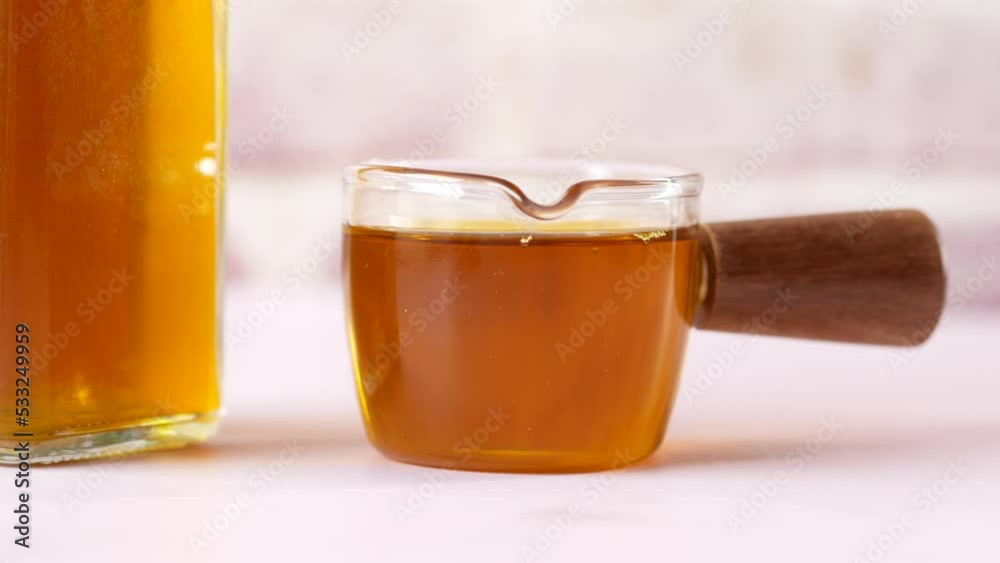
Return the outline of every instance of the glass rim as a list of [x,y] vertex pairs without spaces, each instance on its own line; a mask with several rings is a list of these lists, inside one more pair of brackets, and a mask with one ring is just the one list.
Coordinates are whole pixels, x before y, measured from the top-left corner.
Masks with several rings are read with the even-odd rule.
[[[513,187],[518,193],[522,190],[509,178],[527,174],[555,181],[584,176],[568,187],[585,184],[582,191],[610,188],[616,192],[633,192],[635,196],[681,197],[698,196],[704,184],[704,177],[698,172],[680,167],[621,161],[588,161],[582,166],[570,159],[539,158],[535,159],[454,159],[429,159],[416,164],[404,161],[374,159],[344,166],[344,182],[350,186],[388,187],[371,182],[369,174],[392,180],[392,189],[398,189],[409,180],[440,180],[445,183],[466,182],[508,191]],[[427,187],[424,181],[419,189],[426,193]]]
[[[511,224],[561,223],[565,226],[583,222],[591,226],[601,222],[631,222],[637,224],[674,224],[679,220],[665,221],[663,213],[680,213],[681,208],[690,210],[697,205],[704,181],[699,173],[680,168],[630,163],[548,159],[425,160],[417,167],[382,161],[350,165],[344,169],[345,204],[354,212],[373,217],[383,212],[390,222],[407,222],[404,217],[422,215],[489,218],[512,214]],[[441,203],[417,211],[416,203]],[[451,225],[455,222],[449,219],[442,221]],[[406,201],[404,210],[397,206]]]

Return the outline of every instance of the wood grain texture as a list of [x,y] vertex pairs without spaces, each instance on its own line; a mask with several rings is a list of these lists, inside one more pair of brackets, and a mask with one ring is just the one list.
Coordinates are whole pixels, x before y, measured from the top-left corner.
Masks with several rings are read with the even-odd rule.
[[707,266],[707,285],[704,301],[695,320],[696,327],[709,330],[846,342],[907,346],[920,344],[929,337],[941,316],[945,295],[945,277],[936,228],[924,214],[913,209],[878,212],[857,212],[709,224],[701,226],[700,239]]

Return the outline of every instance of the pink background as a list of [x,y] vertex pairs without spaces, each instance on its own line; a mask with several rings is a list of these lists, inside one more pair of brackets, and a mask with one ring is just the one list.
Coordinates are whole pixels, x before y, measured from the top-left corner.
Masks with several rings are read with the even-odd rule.
[[[543,156],[566,158],[600,134],[607,119],[623,121],[628,127],[600,158],[676,164],[701,170],[707,175],[702,218],[709,220],[870,208],[897,178],[907,183],[892,207],[921,207],[939,224],[953,281],[974,277],[982,260],[1000,252],[1000,102],[1000,75],[991,61],[1000,24],[1000,5],[966,0],[898,4],[916,12],[886,38],[878,23],[893,21],[894,2],[727,0],[721,2],[570,0],[484,2],[403,0],[384,26],[389,1],[368,0],[351,2],[232,0],[230,155],[248,170],[231,181],[230,243],[233,281],[269,279],[308,251],[315,236],[336,231],[341,220],[339,174],[344,164],[374,157],[406,159],[439,128],[446,132],[446,142],[433,145],[433,156]],[[776,130],[776,122],[805,103],[813,86],[830,91],[830,97],[731,198],[721,198],[718,185]],[[903,164],[932,144],[940,128],[954,131],[960,138],[916,181],[906,180]],[[474,92],[482,77],[490,77],[500,85],[456,129],[445,113]],[[266,129],[274,111],[284,109],[296,118],[252,156],[240,149]],[[1000,305],[1000,283],[986,284],[969,309]],[[348,60],[343,51],[367,25],[379,33]],[[708,46],[680,71],[674,58],[699,39]],[[716,39],[705,28],[718,27],[724,9],[733,13]],[[574,7],[554,27],[549,20],[562,7]],[[336,263],[322,280],[333,283],[339,275]]]
[[[605,119],[622,118],[629,126],[604,157],[681,164],[705,171],[704,219],[715,220],[870,208],[903,172],[904,161],[932,143],[938,129],[950,127],[962,137],[917,181],[909,182],[892,206],[922,208],[936,220],[943,238],[952,288],[978,282],[979,290],[920,349],[891,349],[694,332],[681,385],[694,386],[736,343],[748,350],[692,402],[679,396],[665,444],[649,463],[620,474],[535,561],[767,561],[857,563],[908,512],[916,521],[885,549],[881,563],[994,562],[1000,559],[996,529],[1000,507],[1000,375],[996,356],[1000,278],[978,278],[981,261],[1000,254],[1000,75],[997,68],[1000,3],[968,0],[926,0],[897,33],[883,39],[877,21],[893,13],[892,1],[787,0],[714,1],[578,0],[573,14],[553,30],[545,13],[570,0],[401,0],[403,8],[350,63],[341,50],[390,0],[227,0],[232,5],[230,155],[247,169],[230,181],[227,224],[229,275],[225,298],[225,334],[230,335],[278,288],[288,296],[241,344],[225,347],[225,417],[218,438],[196,447],[111,463],[82,463],[34,470],[32,520],[37,543],[30,556],[3,550],[11,561],[336,561],[521,562],[530,547],[600,475],[518,475],[434,471],[387,461],[365,442],[347,350],[339,258],[335,252],[294,292],[282,282],[282,273],[312,255],[321,237],[338,236],[342,220],[340,167],[370,157],[404,158],[437,128],[451,126],[443,114],[474,91],[481,76],[492,76],[502,84],[437,148],[434,155],[567,157],[601,132]],[[723,198],[716,186],[775,130],[776,122],[803,102],[815,84],[835,93],[734,196]],[[727,7],[737,17],[683,73],[671,58]],[[790,476],[743,526],[734,530],[728,520],[781,470]],[[913,499],[942,479],[953,462],[970,468],[923,513]],[[787,456],[809,445],[828,418],[843,428],[800,466]],[[221,518],[226,528],[203,550],[190,547],[208,523]],[[432,491],[411,517],[400,521],[398,509],[420,491]],[[284,109],[296,116],[282,131],[267,131],[274,111]],[[275,477],[263,491],[247,481],[263,470]],[[251,502],[233,518],[225,511],[242,494]],[[241,151],[253,138],[272,139],[260,152]],[[289,459],[281,457],[293,440],[305,450]]]

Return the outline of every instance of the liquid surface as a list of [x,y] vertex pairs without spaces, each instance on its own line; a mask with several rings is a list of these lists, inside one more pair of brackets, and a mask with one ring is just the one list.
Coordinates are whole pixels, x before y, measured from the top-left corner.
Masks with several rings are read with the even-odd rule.
[[362,408],[370,440],[387,455],[405,461],[437,466],[500,471],[564,471],[608,468],[623,458],[635,462],[654,451],[662,436],[674,396],[698,284],[699,260],[697,246],[687,233],[678,231],[606,236],[418,233],[347,227],[345,233],[345,265],[351,345]]
[[[36,439],[119,428],[165,416],[210,412],[218,409],[216,273],[217,253],[217,211],[214,200],[215,169],[221,166],[216,145],[217,132],[214,16],[212,3],[197,0],[155,1],[118,0],[51,2],[57,11],[45,18],[47,24],[25,34],[23,24],[42,13],[38,2],[3,0],[0,8],[0,126],[0,343],[0,432],[6,441],[13,431],[32,431]],[[30,427],[15,427],[15,326],[29,326]]]

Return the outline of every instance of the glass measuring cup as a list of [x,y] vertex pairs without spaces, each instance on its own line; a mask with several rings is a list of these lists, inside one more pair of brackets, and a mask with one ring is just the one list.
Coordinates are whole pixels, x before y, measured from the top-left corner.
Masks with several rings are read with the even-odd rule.
[[416,168],[378,164],[353,165],[346,170],[345,285],[351,351],[362,412],[370,441],[388,457],[407,462],[458,469],[539,472],[599,470],[633,463],[653,453],[662,439],[677,390],[689,327],[841,341],[899,345],[923,326],[929,334],[943,309],[944,279],[934,226],[919,212],[857,213],[698,225],[698,199],[703,180],[697,173],[673,168],[618,164],[579,166],[558,162],[522,162],[508,167],[465,161],[438,161]]

